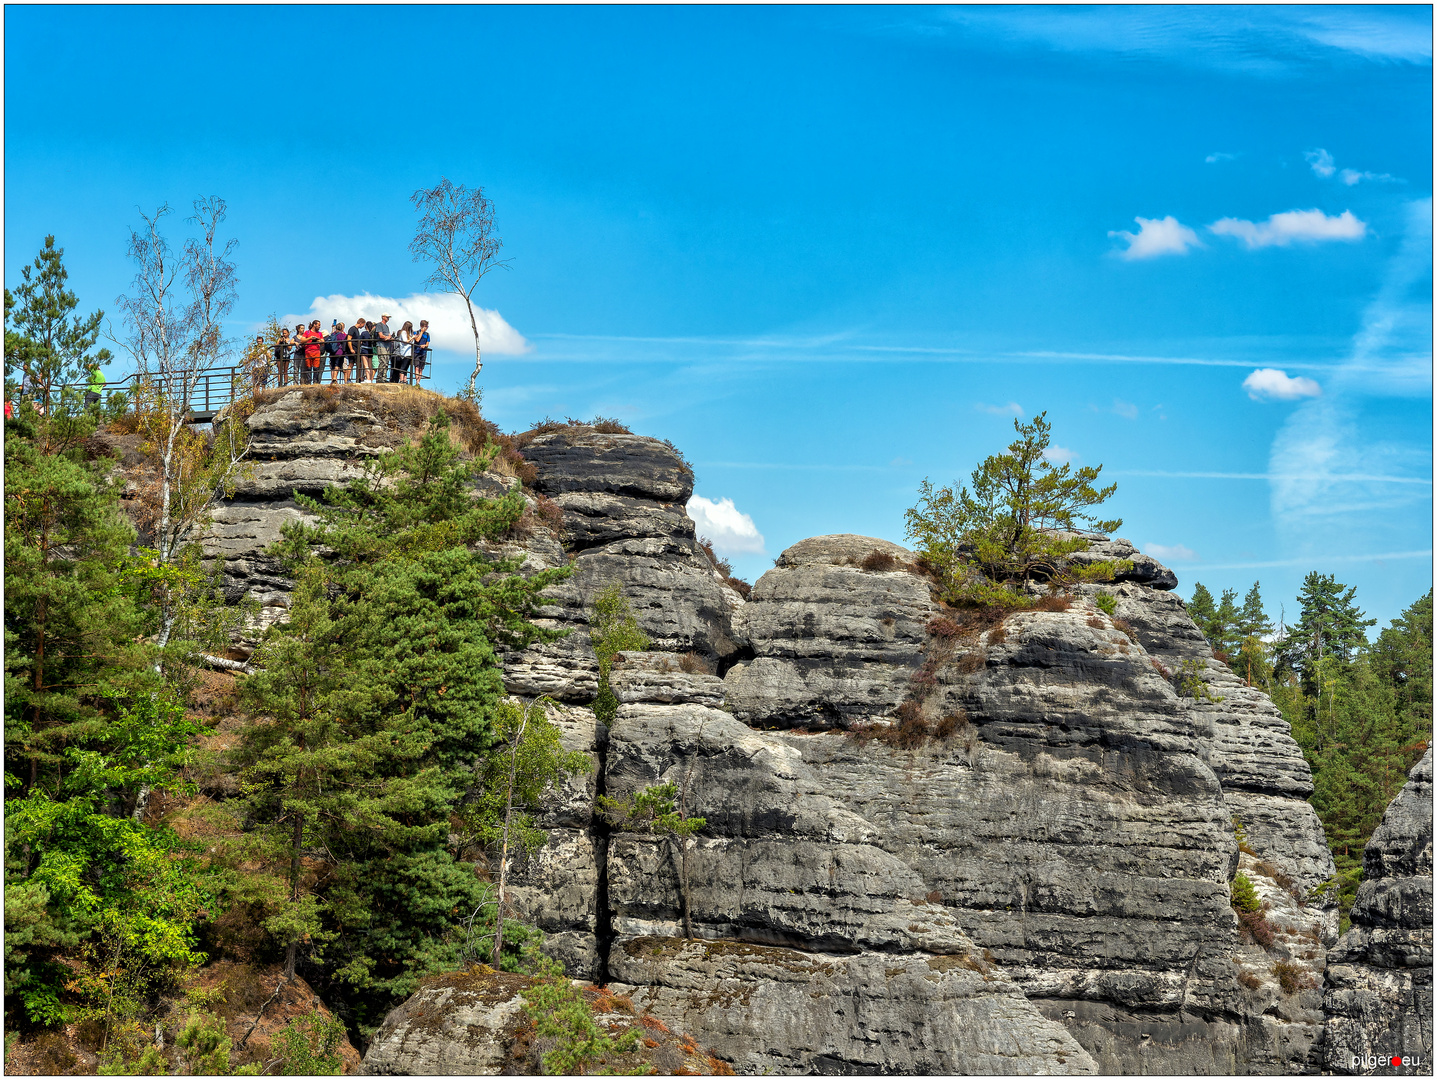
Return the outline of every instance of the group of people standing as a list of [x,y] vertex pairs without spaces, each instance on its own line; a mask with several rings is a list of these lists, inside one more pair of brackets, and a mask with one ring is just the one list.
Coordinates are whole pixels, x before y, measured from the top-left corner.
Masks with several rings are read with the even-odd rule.
[[[387,369],[387,382],[420,384],[431,345],[428,320],[421,320],[417,331],[409,320],[396,331],[390,324],[390,315],[385,313],[378,323],[359,318],[348,329],[343,321],[333,320],[329,334],[323,333],[320,319],[296,326],[293,333],[282,327],[277,341],[267,343],[261,334],[251,350],[252,362],[261,361],[267,369],[271,356],[280,387],[292,382],[304,385],[321,385],[325,368],[329,369],[331,385],[384,381]],[[257,374],[256,385],[268,385],[267,370],[262,378]]]

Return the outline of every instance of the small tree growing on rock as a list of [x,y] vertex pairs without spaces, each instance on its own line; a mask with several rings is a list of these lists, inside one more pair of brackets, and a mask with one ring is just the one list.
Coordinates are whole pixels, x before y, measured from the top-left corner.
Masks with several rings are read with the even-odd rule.
[[652,642],[639,627],[631,607],[618,582],[613,582],[597,596],[590,613],[590,637],[599,665],[599,688],[593,706],[597,719],[606,724],[612,723],[617,713],[618,701],[609,683],[614,655],[621,651],[639,651],[647,649]]
[[496,713],[495,725],[502,742],[482,765],[483,792],[467,814],[483,844],[498,847],[495,934],[490,965],[499,970],[504,939],[504,912],[511,847],[530,854],[545,843],[548,835],[538,828],[529,813],[539,807],[546,792],[566,776],[588,773],[591,762],[584,753],[564,751],[558,729],[545,712],[552,699],[542,698],[526,705],[510,701],[502,702]]
[[686,938],[693,938],[689,898],[688,855],[691,839],[707,823],[705,818],[688,816],[686,808],[687,788],[681,793],[673,781],[645,788],[630,798],[617,799],[600,795],[596,801],[600,811],[614,828],[624,831],[654,834],[668,838],[678,847],[682,912]]
[[916,542],[921,556],[938,574],[945,599],[962,603],[1027,607],[1029,602],[1019,586],[1031,580],[1110,580],[1116,567],[1111,562],[1083,567],[1071,566],[1066,558],[1088,547],[1090,539],[1068,535],[1082,526],[1105,535],[1121,527],[1121,519],[1100,519],[1090,511],[1114,495],[1116,484],[1094,488],[1102,467],[1085,466],[1074,471],[1070,463],[1056,466],[1045,456],[1050,444],[1050,426],[1041,412],[1028,425],[1013,421],[1018,437],[1003,454],[989,456],[971,475],[973,489],[935,488],[926,478],[920,489],[920,503],[905,513],[905,536]]

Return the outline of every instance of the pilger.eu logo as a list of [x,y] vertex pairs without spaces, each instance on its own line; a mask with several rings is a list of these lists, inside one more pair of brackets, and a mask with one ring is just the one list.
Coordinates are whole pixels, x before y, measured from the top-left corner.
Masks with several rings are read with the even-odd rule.
[[1366,1055],[1353,1055],[1353,1069],[1385,1067],[1402,1068],[1420,1068],[1424,1060],[1420,1056],[1406,1055],[1378,1056],[1370,1054]]

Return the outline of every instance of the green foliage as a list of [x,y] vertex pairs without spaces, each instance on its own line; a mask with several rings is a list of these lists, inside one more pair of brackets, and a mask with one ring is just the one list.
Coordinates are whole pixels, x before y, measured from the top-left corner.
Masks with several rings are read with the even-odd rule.
[[1251,879],[1243,872],[1239,871],[1233,880],[1231,886],[1231,906],[1240,912],[1256,912],[1259,908],[1260,902]]
[[1318,692],[1324,659],[1331,658],[1337,662],[1337,671],[1343,671],[1367,644],[1365,628],[1376,624],[1376,620],[1363,618],[1364,613],[1354,604],[1355,587],[1350,588],[1336,582],[1334,577],[1313,571],[1306,576],[1298,598],[1301,609],[1299,623],[1286,629],[1286,635],[1278,650],[1278,666],[1297,675],[1306,694]]
[[191,1010],[185,1024],[176,1039],[176,1048],[184,1055],[180,1071],[188,1075],[227,1075],[231,1073],[230,1060],[232,1042],[226,1033],[226,1025],[222,1019],[214,1015]]
[[[601,1066],[606,1055],[630,1052],[638,1047],[642,1032],[635,1026],[616,1038],[595,1022],[592,1012],[580,991],[566,978],[556,976],[542,980],[523,992],[525,1012],[533,1022],[537,1036],[556,1040],[556,1046],[541,1057],[544,1075],[616,1074],[610,1069]],[[646,1067],[633,1072],[647,1071]]]
[[1103,612],[1111,618],[1115,615],[1118,601],[1116,597],[1108,593],[1099,593],[1094,598],[1095,603],[1099,610]]
[[290,1019],[284,1027],[272,1037],[271,1043],[279,1062],[275,1075],[303,1076],[308,1075],[340,1075],[342,1060],[338,1049],[345,1036],[345,1028],[341,1021],[332,1018],[326,1021],[318,1013]]
[[1212,694],[1208,687],[1205,677],[1206,666],[1203,662],[1195,659],[1183,660],[1176,674],[1176,686],[1179,694],[1201,702],[1216,703],[1225,699],[1221,696]]
[[1044,456],[1050,442],[1050,426],[1041,412],[1029,425],[1013,421],[1018,437],[1003,454],[990,456],[971,474],[972,489],[935,488],[926,478],[920,489],[920,503],[905,513],[905,536],[914,541],[923,560],[937,572],[946,600],[987,605],[1028,606],[1029,602],[1018,585],[1031,580],[1110,580],[1115,568],[1101,564],[1082,568],[1065,565],[1068,557],[1088,547],[1089,539],[1063,535],[1084,527],[1107,534],[1121,526],[1121,519],[1101,520],[1089,511],[1112,497],[1117,485],[1094,488],[1102,466],[1073,469],[1069,462],[1056,467]]
[[622,831],[671,835],[682,839],[692,836],[706,825],[706,819],[701,817],[689,817],[680,813],[675,803],[678,794],[677,786],[673,781],[641,789],[634,797],[617,799],[599,795],[597,801],[600,811],[615,829]]
[[1406,779],[1406,774],[1430,744],[1432,729],[1431,696],[1432,644],[1430,592],[1408,608],[1369,645],[1361,635],[1366,624],[1354,602],[1355,592],[1321,575],[1310,574],[1304,582],[1302,618],[1288,640],[1282,641],[1266,687],[1289,724],[1312,769],[1314,792],[1310,800],[1322,821],[1338,872],[1326,893],[1336,892],[1343,926],[1361,880],[1363,848]]
[[55,246],[55,237],[50,234],[32,264],[21,267],[21,282],[13,292],[5,289],[5,375],[7,400],[13,398],[22,374],[29,377],[34,394],[44,401],[46,416],[79,413],[79,393],[67,392],[62,401],[61,384],[88,381],[90,366],[107,366],[112,356],[106,348],[92,351],[99,337],[104,312],[97,311],[86,317],[71,316],[78,306],[78,296],[67,288],[68,273],[63,264],[63,249]]
[[486,758],[480,769],[481,788],[476,796],[463,807],[462,816],[476,841],[489,848],[505,842],[505,817],[509,816],[508,843],[530,855],[547,841],[547,834],[538,829],[531,815],[542,807],[544,798],[565,776],[587,774],[593,766],[585,753],[565,751],[561,745],[559,728],[549,718],[545,707],[555,704],[549,698],[540,698],[528,704],[507,700],[499,704],[495,716],[499,745],[497,751]]
[[589,616],[591,642],[598,660],[599,672],[599,689],[592,708],[600,722],[610,724],[617,715],[618,701],[609,683],[613,658],[619,651],[643,651],[651,645],[650,640],[639,627],[631,607],[618,582],[612,582],[596,597]]
[[[493,643],[514,645],[561,636],[530,622],[538,590],[569,575],[568,569],[518,577],[516,560],[492,560],[467,545],[499,536],[524,510],[517,494],[495,501],[475,496],[471,479],[483,462],[461,462],[441,410],[418,443],[381,457],[348,487],[329,489],[324,503],[299,497],[318,521],[287,526],[276,550],[297,580],[288,625],[271,629],[257,658],[264,670],[243,680],[240,697],[249,718],[234,760],[243,768],[252,820],[290,865],[289,911],[274,911],[264,923],[278,941],[306,954],[342,992],[352,992],[357,1023],[365,1030],[427,973],[455,966],[463,944],[463,920],[489,898],[476,866],[457,857],[449,838],[461,806],[492,827],[496,774],[514,768],[521,846],[540,835],[526,816],[553,776],[543,764],[571,767],[573,755],[554,754],[558,735],[542,714],[514,742],[514,708],[501,703],[504,689]],[[322,851],[323,871],[311,886],[300,864]]]

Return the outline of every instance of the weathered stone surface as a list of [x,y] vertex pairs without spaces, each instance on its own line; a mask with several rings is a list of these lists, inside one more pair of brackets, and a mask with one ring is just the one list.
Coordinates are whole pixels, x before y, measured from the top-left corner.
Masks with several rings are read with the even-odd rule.
[[1128,540],[1121,538],[1102,538],[1094,534],[1084,534],[1093,538],[1087,550],[1071,555],[1071,562],[1080,566],[1106,561],[1130,561],[1133,565],[1131,569],[1121,570],[1115,573],[1113,580],[1118,583],[1130,582],[1159,590],[1170,590],[1177,587],[1178,581],[1176,574],[1152,557],[1142,553]]
[[[1308,892],[1332,877],[1335,870],[1320,821],[1306,798],[1313,792],[1310,770],[1278,709],[1264,693],[1252,687],[1212,655],[1212,649],[1187,614],[1183,601],[1173,593],[1131,584],[1082,586],[1078,591],[1089,600],[1103,592],[1118,600],[1114,615],[1128,625],[1150,660],[1175,687],[1189,674],[1196,673],[1205,686],[1206,697],[1185,696],[1181,699],[1198,736],[1197,753],[1217,774],[1233,816],[1243,824],[1249,844],[1259,856],[1279,866]],[[1336,902],[1328,898],[1319,904],[1327,911],[1326,941],[1336,938]]]
[[913,555],[897,545],[874,538],[844,535],[805,540],[784,551],[774,569],[764,574],[736,618],[735,629],[749,641],[755,658],[728,671],[728,700],[736,716],[756,726],[845,727],[890,713],[908,692],[910,678],[922,663],[927,621],[936,610],[927,579],[905,570],[863,570],[859,563],[874,550],[908,564]]
[[[620,703],[694,704],[718,706],[723,703],[726,692],[726,682],[717,676],[698,670],[692,657],[679,657],[666,653],[621,652],[615,655],[610,676],[610,685]],[[696,669],[689,671],[682,670],[685,664]]]
[[531,978],[492,973],[482,976],[457,974],[419,991],[390,1012],[369,1045],[358,1073],[362,1075],[496,1075],[508,1071],[512,1034],[524,1020],[522,990],[532,984]]
[[1333,1072],[1359,1074],[1409,1074],[1414,1069],[1378,1065],[1372,1058],[1415,1055],[1423,1059],[1416,1071],[1431,1074],[1433,998],[1433,895],[1432,752],[1429,748],[1391,804],[1364,851],[1364,877],[1351,913],[1352,926],[1328,956],[1325,1004],[1327,1012],[1325,1066]]
[[798,1074],[889,1073],[1025,1075],[1090,1074],[1097,1071],[1093,1061],[1060,1024],[1046,1020],[1002,974],[967,943],[948,954],[896,956],[869,952],[839,956],[729,941],[688,943],[672,937],[633,937],[617,942],[610,956],[616,991],[632,994],[636,1003],[673,1025],[683,1025],[744,1074]]
[[582,550],[620,540],[641,537],[694,537],[694,525],[681,504],[665,503],[602,492],[574,491],[557,494],[552,500],[563,509],[567,538],[574,550]]
[[551,705],[545,711],[558,728],[563,749],[584,753],[592,765],[586,774],[569,776],[547,802],[537,824],[549,834],[545,845],[527,859],[515,859],[508,895],[514,916],[545,931],[544,953],[561,961],[569,975],[597,982],[602,976],[603,959],[599,948],[600,916],[601,875],[607,856],[607,840],[597,831],[594,810],[607,734],[590,709]]
[[537,436],[523,447],[522,454],[539,469],[534,489],[549,496],[578,492],[599,492],[671,504],[685,504],[693,491],[693,475],[674,449],[656,438],[625,434],[604,434],[583,426]]

